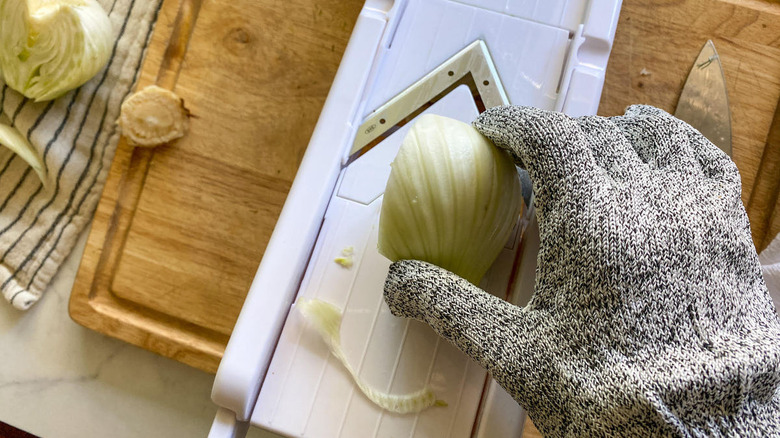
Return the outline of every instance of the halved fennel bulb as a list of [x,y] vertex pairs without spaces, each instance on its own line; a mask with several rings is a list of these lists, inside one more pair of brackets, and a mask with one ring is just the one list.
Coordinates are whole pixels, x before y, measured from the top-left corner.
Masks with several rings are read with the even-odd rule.
[[13,89],[36,101],[52,100],[83,84],[95,75],[106,63],[110,55],[113,40],[111,24],[107,14],[95,0],[0,0],[0,70],[7,85]]
[[378,243],[379,252],[391,260],[414,259],[432,263],[454,273],[477,285],[507,242],[521,210],[521,186],[516,167],[508,153],[496,147],[469,124],[442,116],[428,114],[420,117],[408,132],[394,161],[385,192],[380,215]]

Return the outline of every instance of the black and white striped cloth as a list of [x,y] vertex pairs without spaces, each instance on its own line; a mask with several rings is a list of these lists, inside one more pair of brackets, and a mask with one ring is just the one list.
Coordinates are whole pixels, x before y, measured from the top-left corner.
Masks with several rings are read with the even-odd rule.
[[109,14],[113,26],[115,41],[108,65],[85,85],[53,101],[34,103],[3,84],[0,99],[3,122],[13,124],[43,156],[48,172],[47,185],[42,184],[33,170],[21,159],[0,146],[0,292],[17,309],[27,309],[39,299],[62,262],[72,249],[79,234],[90,220],[101,193],[119,136],[116,124],[121,103],[130,92],[138,76],[146,44],[150,39],[162,0],[98,0]]

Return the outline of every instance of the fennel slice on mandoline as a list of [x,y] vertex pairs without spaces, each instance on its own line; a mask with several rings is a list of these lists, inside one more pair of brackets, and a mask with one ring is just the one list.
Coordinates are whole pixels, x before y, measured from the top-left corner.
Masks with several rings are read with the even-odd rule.
[[405,259],[422,260],[450,271],[477,285],[505,245],[520,214],[522,198],[520,181],[515,165],[507,152],[496,147],[469,124],[439,115],[428,114],[420,117],[407,134],[394,161],[383,199],[380,216],[378,243],[378,251],[393,262]]
[[54,99],[85,83],[104,67],[109,58],[114,40],[111,23],[107,14],[96,0],[0,0],[0,70],[7,85],[27,97],[36,101],[44,101]]
[[444,401],[437,400],[432,390],[427,387],[413,393],[400,395],[388,394],[371,387],[361,380],[346,358],[341,347],[340,332],[342,317],[342,311],[335,306],[322,300],[299,298],[295,307],[316,330],[328,346],[330,351],[341,363],[366,397],[380,407],[389,411],[401,414],[416,413],[433,406],[448,406]]

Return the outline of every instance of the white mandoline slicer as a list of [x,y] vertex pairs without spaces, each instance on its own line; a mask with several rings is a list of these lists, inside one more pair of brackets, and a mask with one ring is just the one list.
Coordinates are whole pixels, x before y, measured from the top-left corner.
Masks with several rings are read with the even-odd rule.
[[[383,301],[382,290],[389,262],[376,251],[378,217],[391,163],[414,117],[430,112],[470,122],[485,108],[510,103],[566,112],[572,115],[596,114],[622,0],[367,0],[360,14],[312,138],[222,359],[211,395],[220,408],[209,435],[213,438],[243,436],[249,424],[286,436],[325,437],[520,437],[525,417],[518,405],[476,364],[421,323],[392,317]],[[348,360],[371,387],[397,394],[415,391],[428,384],[449,406],[431,408],[419,414],[398,415],[383,411],[365,398],[317,334],[291,306],[298,297],[319,298],[343,309],[342,344]],[[512,237],[480,286],[520,305],[532,294],[538,237],[526,191],[526,207]],[[348,246],[354,248],[354,265],[348,269],[334,262]]]

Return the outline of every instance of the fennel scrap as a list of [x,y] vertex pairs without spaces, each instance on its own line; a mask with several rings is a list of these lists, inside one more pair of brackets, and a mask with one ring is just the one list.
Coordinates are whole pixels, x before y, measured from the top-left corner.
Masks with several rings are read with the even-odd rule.
[[345,248],[341,250],[341,255],[335,258],[334,262],[347,269],[351,268],[354,263],[354,248],[351,246]]

